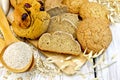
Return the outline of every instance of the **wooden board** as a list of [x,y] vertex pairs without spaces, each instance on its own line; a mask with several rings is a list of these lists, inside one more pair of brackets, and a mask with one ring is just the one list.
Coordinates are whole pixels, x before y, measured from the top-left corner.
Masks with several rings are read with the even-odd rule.
[[[83,55],[81,51],[81,54],[79,56],[75,56],[62,54],[50,52],[41,51],[41,53],[45,55],[47,58],[52,58],[50,59],[56,62],[52,62],[60,68],[58,69],[61,69],[64,73],[68,75],[72,75],[76,73],[75,67],[76,68],[78,66],[82,67],[85,63],[87,60]],[[27,40],[34,45],[34,46],[38,48],[38,40]],[[72,57],[72,59],[66,60],[68,57]],[[65,66],[66,64],[66,68],[62,68]],[[76,61],[78,62],[75,62]]]

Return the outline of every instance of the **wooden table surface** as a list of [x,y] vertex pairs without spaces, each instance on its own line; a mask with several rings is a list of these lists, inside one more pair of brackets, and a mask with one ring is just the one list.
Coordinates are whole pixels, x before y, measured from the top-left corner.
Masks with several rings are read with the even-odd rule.
[[[117,22],[116,24],[112,24],[110,27],[112,32],[113,39],[110,45],[104,54],[100,56],[97,58],[96,59],[96,63],[98,63],[97,68],[96,66],[97,79],[94,78],[95,75],[94,72],[93,64],[89,61],[83,66],[79,72],[79,74],[72,76],[67,76],[63,74],[62,76],[57,76],[53,79],[45,78],[40,75],[39,74],[33,77],[32,76],[30,80],[120,80],[120,58],[119,60],[120,56],[120,23],[118,24]],[[3,77],[4,73],[5,75],[6,70],[4,69],[0,69],[0,80],[4,80]],[[10,79],[5,79],[8,80],[14,80],[10,78],[13,77],[11,76],[15,76],[15,74],[12,75],[8,78]],[[17,74],[17,76],[21,76],[21,74]],[[23,73],[24,77],[26,74]],[[22,80],[29,80],[25,78],[25,79]]]
[[76,77],[65,78],[64,76],[63,80],[120,80],[120,58],[119,60],[120,56],[120,23],[114,23],[116,24],[112,24],[110,27],[112,32],[112,35],[113,39],[110,45],[104,54],[98,57],[95,62],[98,64],[96,68],[97,73],[96,76],[97,74],[97,79],[95,79],[95,75],[93,65],[92,63],[88,61],[82,68],[80,71],[80,75],[76,75],[78,76]]
[[[117,24],[113,24],[110,26],[112,33],[113,39],[110,45],[104,54],[100,56],[96,59],[96,63],[98,63],[97,68],[96,66],[97,79],[93,78],[95,77],[93,65],[92,63],[88,61],[81,69],[80,71],[80,75],[72,76],[73,77],[64,76],[63,74],[62,80],[120,80],[120,58],[119,60],[120,56],[120,23],[115,23]],[[58,79],[58,78],[57,76],[55,80],[60,80],[62,79]],[[100,65],[99,63],[100,61]]]
[[[120,80],[120,58],[119,60],[120,56],[120,23],[114,23],[116,24],[112,24],[110,27],[112,32],[112,35],[113,39],[110,45],[104,54],[98,57],[95,62],[99,64],[97,66],[96,69],[96,74],[97,78],[96,80]],[[92,63],[88,61],[81,69],[79,72],[80,73],[74,76],[67,76],[63,74],[62,76],[57,76],[53,79],[52,80],[95,80],[95,73],[94,70],[93,65]],[[51,80],[51,79],[46,78],[48,79],[42,77],[41,75],[37,75],[33,77],[29,80]],[[3,79],[3,75],[4,75],[6,71],[5,69],[1,69],[0,67],[0,80],[4,80],[6,79]],[[13,80],[10,78],[8,79],[7,80]],[[16,74],[19,76],[21,75]],[[28,79],[23,79],[26,80]],[[12,76],[14,76],[13,74]]]

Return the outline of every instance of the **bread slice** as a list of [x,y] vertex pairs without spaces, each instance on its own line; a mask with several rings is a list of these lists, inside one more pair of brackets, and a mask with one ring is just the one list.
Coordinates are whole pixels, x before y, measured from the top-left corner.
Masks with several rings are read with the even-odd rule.
[[47,11],[48,14],[52,17],[65,13],[67,13],[68,12],[67,7],[56,7],[54,8],[53,8]]
[[[83,65],[84,65],[87,60],[85,56],[84,57],[81,51],[80,55],[76,56],[70,55],[62,54],[51,52],[42,51],[40,50],[41,53],[47,57],[47,59],[51,59],[51,61],[55,61],[53,63],[64,73],[67,75],[72,75],[76,73],[76,69],[77,67],[79,71],[80,69]],[[36,47],[38,48],[38,40],[27,40]]]
[[67,13],[63,13],[63,14],[56,16],[52,17],[48,28],[47,32],[52,33],[56,31],[62,31],[72,34],[75,39],[76,37],[76,30],[79,22],[78,15],[77,14]]
[[78,55],[81,53],[81,48],[79,43],[74,39],[72,35],[61,31],[57,31],[52,34],[48,33],[43,34],[40,38],[39,41],[39,43],[38,44],[40,49],[44,51],[47,51],[54,52],[67,54]]
[[33,52],[29,45],[25,44],[27,43],[21,42],[16,42],[7,47],[3,53],[2,53],[0,57],[1,57],[1,63],[9,70],[13,72],[23,72],[29,69],[33,61]]

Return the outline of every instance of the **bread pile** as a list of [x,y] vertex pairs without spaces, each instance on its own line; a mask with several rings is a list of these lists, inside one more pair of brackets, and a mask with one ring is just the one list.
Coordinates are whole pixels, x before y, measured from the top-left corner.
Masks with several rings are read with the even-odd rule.
[[[98,3],[86,1],[78,0],[80,1],[74,0],[64,0],[60,3],[63,5],[67,7],[69,13],[64,13],[60,15],[52,17],[48,28],[47,32],[51,33],[53,36],[55,32],[58,31],[66,32],[72,34],[73,37],[78,39],[76,40],[79,41],[80,45],[81,46],[83,51],[86,49],[87,49],[87,53],[91,52],[92,50],[93,54],[98,53],[99,53],[99,51],[103,49],[107,49],[112,39],[112,35],[109,27],[110,23],[109,19],[108,18],[109,11],[106,8],[106,7]],[[56,52],[56,51],[52,50],[53,49],[49,50],[50,49],[46,46],[48,45],[43,46],[48,48],[44,49],[42,45],[44,43],[40,40],[42,40],[43,36],[45,36],[46,35],[42,35],[39,40],[39,45],[41,41],[41,43],[42,44],[38,47],[41,49],[46,51],[51,51]],[[76,15],[81,17],[82,19],[82,21],[78,20],[75,18],[71,17],[72,15]],[[70,25],[65,22],[71,23],[72,25],[72,27],[71,29]],[[68,18],[64,16],[65,14],[69,16]],[[51,41],[51,39],[48,39],[48,43],[49,41],[50,43]],[[49,43],[47,44],[49,45],[50,47],[51,43],[50,44],[50,46]],[[57,51],[58,53],[60,53],[61,52]],[[74,28],[73,31],[72,30],[73,27]],[[77,3],[79,4],[74,4]],[[75,13],[77,14],[72,14]],[[44,39],[47,41],[45,38]],[[66,26],[67,24],[67,28]],[[77,38],[76,36],[77,34]],[[63,51],[62,53],[64,53]],[[58,47],[58,44],[57,45]],[[53,47],[56,50],[55,48]]]
[[[12,26],[13,30],[18,37],[26,38],[28,40],[36,46],[41,52],[43,54],[54,61],[53,63],[59,67],[63,72],[69,75],[77,73],[76,72],[76,68],[80,68],[86,61],[86,59],[83,55],[83,53],[86,49],[88,55],[92,50],[93,54],[93,55],[98,53],[102,49],[106,50],[110,43],[112,39],[112,35],[109,27],[110,23],[109,18],[108,20],[107,16],[109,13],[107,9],[102,5],[98,4],[99,3],[90,2],[87,0],[61,0],[59,1],[55,0],[55,2],[51,5],[50,6],[51,2],[48,0],[44,1],[28,0],[23,0],[25,1],[17,0],[22,2],[16,2],[19,4],[15,4],[11,1],[11,3],[14,7],[14,21],[12,22]],[[63,9],[63,7],[67,8],[66,11],[61,9]],[[24,68],[27,64],[31,64],[29,63],[25,63]],[[34,42],[29,39],[36,40],[35,42]],[[27,56],[31,58],[33,57],[31,56]],[[9,61],[5,62],[9,64]],[[10,66],[15,67],[12,64]],[[71,56],[69,60],[68,57]],[[16,68],[20,68],[19,66]],[[63,60],[63,62],[60,61]],[[55,10],[58,9],[60,10]]]

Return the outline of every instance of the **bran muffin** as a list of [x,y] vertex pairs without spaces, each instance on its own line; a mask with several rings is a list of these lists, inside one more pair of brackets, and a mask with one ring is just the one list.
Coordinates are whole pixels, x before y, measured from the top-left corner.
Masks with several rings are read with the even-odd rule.
[[23,0],[25,1],[21,3],[16,6],[13,13],[14,20],[12,24],[13,31],[16,32],[14,33],[20,37],[26,38],[33,39],[39,38],[43,33],[47,31],[48,26],[50,19],[50,15],[45,11],[41,11],[40,9],[41,5],[35,0]]
[[80,24],[77,31],[77,38],[82,47],[82,48],[84,51],[87,47],[87,53],[90,53],[88,52],[93,51],[93,53],[98,53],[100,50],[105,49],[108,47],[112,39],[112,35],[109,27],[109,24],[105,22],[107,21],[102,18],[88,18],[84,20],[80,23]]

